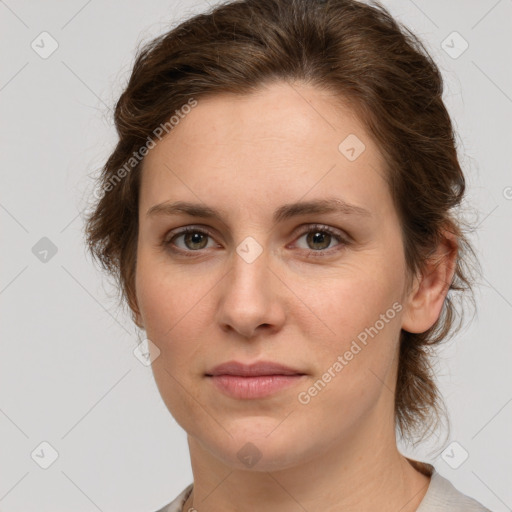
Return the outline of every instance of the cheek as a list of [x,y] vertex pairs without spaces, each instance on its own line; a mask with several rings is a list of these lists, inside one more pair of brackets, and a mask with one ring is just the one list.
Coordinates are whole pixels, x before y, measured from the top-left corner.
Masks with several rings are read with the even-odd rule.
[[[296,321],[300,322],[300,330],[305,333],[309,344],[313,345],[318,363],[316,369],[321,376],[328,371],[344,377],[332,380],[345,381],[342,386],[363,392],[365,380],[371,375],[370,371],[384,379],[387,372],[394,359],[401,325],[400,321],[402,308],[399,291],[397,287],[398,276],[392,269],[384,267],[379,270],[377,266],[373,266],[373,271],[360,269],[349,272],[344,276],[330,279],[314,290],[304,287],[302,291],[305,302],[314,314],[297,315]],[[342,371],[339,364],[332,368],[337,361],[343,366]],[[377,376],[372,378],[378,385]],[[325,380],[329,380],[329,375],[325,375]]]
[[[304,387],[298,391],[302,393],[298,398],[300,410],[307,414],[313,414],[331,428],[349,429],[357,424],[360,418],[375,406],[382,394],[386,395],[393,389],[394,377],[393,368],[400,329],[400,311],[402,306],[395,298],[395,288],[382,282],[369,283],[359,281],[339,280],[330,290],[316,296],[316,305],[312,308],[334,333],[322,326],[319,330],[324,336],[308,333],[308,346],[314,347],[315,361],[315,377]],[[307,329],[312,320],[308,317],[303,319],[302,329]],[[393,400],[391,392],[385,399]],[[322,325],[316,318],[315,325]]]
[[[200,322],[194,321],[206,314],[207,295],[215,283],[206,275],[198,276],[189,268],[185,268],[181,271],[175,267],[172,268],[159,260],[146,254],[142,251],[137,263],[136,280],[136,288],[137,298],[148,336],[162,351],[175,340],[185,339],[192,340],[195,336],[194,330],[199,328]],[[179,349],[178,345],[173,349]]]
[[188,392],[183,393],[181,383],[187,380],[195,358],[204,348],[204,331],[197,319],[206,313],[205,308],[208,290],[213,286],[206,281],[192,276],[186,268],[182,273],[174,268],[171,273],[169,265],[159,262],[155,258],[141,252],[137,264],[136,282],[137,298],[145,326],[147,336],[160,350],[159,356],[153,361],[152,370],[161,395],[168,408],[179,423],[186,420],[187,416],[194,407],[193,400],[188,399],[192,388],[187,386]]
[[311,279],[304,278],[296,283],[294,289],[310,313],[296,317],[305,330],[308,325],[324,338],[326,334],[334,340],[345,339],[354,335],[375,323],[400,297],[397,286],[397,276],[390,268],[379,268],[375,261],[367,263],[372,269],[345,267],[319,279],[314,278],[314,287]]

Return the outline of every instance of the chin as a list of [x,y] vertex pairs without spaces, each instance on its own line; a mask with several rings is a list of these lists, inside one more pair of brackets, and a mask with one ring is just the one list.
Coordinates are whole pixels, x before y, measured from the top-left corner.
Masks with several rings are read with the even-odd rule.
[[205,432],[196,432],[194,435],[206,449],[227,466],[233,469],[263,472],[264,471],[279,471],[294,466],[315,453],[315,445],[308,448],[307,441],[311,442],[311,436],[306,433],[302,436],[295,436],[283,425],[287,420],[281,423],[274,418],[256,418],[252,416],[228,424],[224,424],[231,437],[223,431],[213,438]]

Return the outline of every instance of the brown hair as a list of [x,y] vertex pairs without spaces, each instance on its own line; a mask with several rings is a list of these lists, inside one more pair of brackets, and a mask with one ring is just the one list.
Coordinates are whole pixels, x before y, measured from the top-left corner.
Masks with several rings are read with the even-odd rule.
[[453,215],[452,209],[461,203],[465,189],[465,179],[458,161],[454,133],[449,115],[442,100],[443,84],[439,70],[418,38],[397,22],[379,2],[371,6],[352,0],[236,0],[219,4],[206,13],[196,15],[139,48],[128,84],[116,104],[114,118],[120,140],[103,168],[99,182],[104,191],[86,220],[86,234],[89,251],[116,280],[122,301],[126,300],[136,321],[135,275],[138,228],[138,203],[141,163],[136,162],[128,173],[126,163],[173,114],[189,101],[217,93],[249,94],[265,84],[278,80],[297,81],[331,91],[341,100],[348,100],[377,143],[386,161],[386,177],[401,224],[405,256],[409,277],[421,270],[447,230],[456,235],[458,242],[457,267],[437,323],[424,333],[401,332],[399,362],[395,403],[395,424],[402,438],[412,440],[416,434],[424,437],[428,430],[437,424],[444,405],[435,383],[430,361],[430,347],[448,338],[457,314],[451,293],[467,291],[474,305],[470,260],[478,261],[462,227],[464,222]]

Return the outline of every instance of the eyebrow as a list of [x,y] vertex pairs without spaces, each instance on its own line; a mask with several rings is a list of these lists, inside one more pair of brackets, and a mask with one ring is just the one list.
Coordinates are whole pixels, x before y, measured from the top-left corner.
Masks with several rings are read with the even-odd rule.
[[[355,215],[363,217],[372,217],[372,213],[364,208],[346,202],[339,198],[327,198],[321,199],[287,204],[283,205],[276,209],[273,215],[273,222],[276,223],[295,217],[310,214],[316,214],[339,213],[345,215]],[[222,221],[222,213],[214,208],[201,204],[182,201],[172,202],[167,201],[162,203],[154,205],[147,211],[146,215],[151,217],[159,215],[171,216],[177,214],[186,214],[190,216],[197,217],[214,219]]]

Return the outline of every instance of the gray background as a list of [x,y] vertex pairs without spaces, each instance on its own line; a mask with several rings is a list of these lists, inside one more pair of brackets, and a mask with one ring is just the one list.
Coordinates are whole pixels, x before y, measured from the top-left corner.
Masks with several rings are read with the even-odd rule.
[[[0,379],[0,511],[152,511],[173,499],[192,479],[185,433],[174,421],[161,400],[150,370],[132,355],[137,343],[136,331],[125,311],[116,309],[113,290],[85,254],[82,232],[82,213],[93,191],[93,177],[116,141],[110,112],[128,77],[137,44],[148,40],[209,5],[205,2],[146,0],[142,2],[84,0],[35,2],[10,0],[0,3],[0,31],[2,38],[0,85],[2,265],[0,271],[1,338]],[[456,440],[470,455],[456,470],[427,443],[416,448],[402,447],[410,456],[429,461],[460,490],[497,512],[512,510],[512,439],[511,333],[512,323],[511,225],[512,215],[511,130],[512,96],[512,0],[452,1],[401,0],[384,2],[396,16],[423,38],[439,65],[446,80],[445,99],[459,134],[461,159],[469,184],[468,202],[479,233],[473,237],[485,274],[477,288],[478,314],[471,324],[439,351],[439,384],[449,407],[452,426],[451,435],[442,448]],[[50,33],[60,46],[49,58],[42,58],[30,45],[44,30]],[[470,44],[458,58],[451,58],[440,45],[455,30]],[[58,248],[43,261],[36,255],[45,236]],[[39,466],[50,453],[45,441],[59,453],[56,461],[45,470]],[[447,453],[460,462],[461,449],[450,445]],[[461,44],[452,38],[446,41],[456,49]]]

